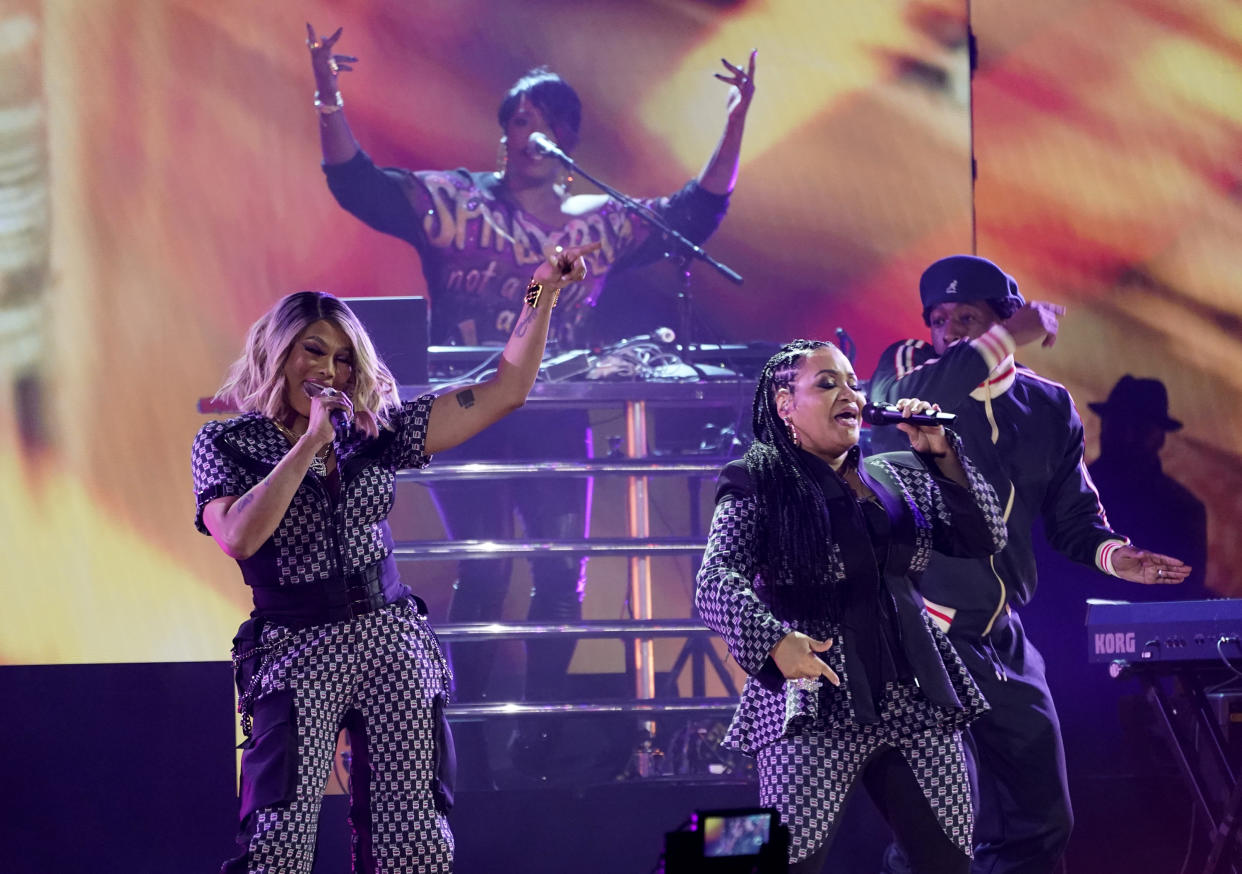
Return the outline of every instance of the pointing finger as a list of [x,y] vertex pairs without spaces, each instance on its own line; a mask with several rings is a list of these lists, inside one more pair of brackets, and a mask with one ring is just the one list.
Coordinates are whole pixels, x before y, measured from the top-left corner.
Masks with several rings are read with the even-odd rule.
[[841,680],[834,670],[827,665],[821,662],[820,674],[828,680],[833,686],[840,686]]

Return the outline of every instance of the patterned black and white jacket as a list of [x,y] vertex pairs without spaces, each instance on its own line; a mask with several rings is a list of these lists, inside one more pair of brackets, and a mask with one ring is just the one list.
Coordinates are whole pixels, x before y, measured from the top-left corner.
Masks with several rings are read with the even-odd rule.
[[[776,586],[793,585],[791,580],[764,579],[759,564],[761,530],[747,466],[742,460],[729,463],[721,473],[709,541],[697,580],[696,605],[706,625],[723,637],[733,657],[749,676],[724,744],[751,755],[773,741],[805,725],[862,724],[877,721],[876,707],[850,630],[824,616],[780,616],[772,598]],[[932,459],[912,452],[892,453],[862,459],[856,446],[851,459],[886,511],[890,535],[881,584],[892,598],[900,647],[926,702],[926,720],[937,725],[965,725],[988,707],[946,636],[930,621],[916,585],[933,552],[985,557],[1005,547],[1005,523],[995,493],[961,450],[960,441],[950,432],[950,442],[967,472],[969,489],[941,477]],[[824,585],[847,586],[878,571],[862,514],[844,481],[821,461],[820,487],[824,490],[831,521],[831,561],[823,570]],[[843,681],[808,692],[802,683],[785,682],[769,653],[784,636],[795,630],[835,644],[822,656]]]
[[[278,588],[293,596],[301,590],[309,600],[318,585],[353,575],[379,563],[391,561],[392,539],[387,520],[395,495],[395,472],[401,469],[426,467],[430,460],[423,448],[433,396],[427,395],[402,403],[390,416],[390,427],[373,440],[356,431],[336,445],[340,482],[340,493],[333,497],[324,478],[309,470],[274,533],[253,556],[238,562],[246,583],[256,589]],[[242,495],[268,475],[291,446],[272,421],[258,413],[248,413],[232,419],[208,422],[200,429],[193,443],[192,466],[197,511],[194,524],[201,533],[208,533],[203,522],[203,507],[217,497]],[[389,603],[410,594],[396,576],[394,571],[385,575],[385,594]]]

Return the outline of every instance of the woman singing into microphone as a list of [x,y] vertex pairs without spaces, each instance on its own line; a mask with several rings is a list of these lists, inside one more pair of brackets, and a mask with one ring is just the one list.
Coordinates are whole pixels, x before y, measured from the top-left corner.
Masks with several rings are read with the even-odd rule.
[[[355,871],[449,872],[454,842],[444,815],[451,800],[453,762],[443,707],[449,684],[448,668],[426,620],[426,610],[397,574],[387,516],[393,502],[396,470],[427,466],[433,453],[458,445],[523,404],[539,369],[552,310],[563,287],[586,276],[584,258],[599,243],[555,251],[537,267],[494,378],[443,396],[400,402],[393,379],[355,315],[331,294],[306,291],[285,296],[250,328],[243,351],[218,394],[244,412],[237,418],[205,424],[194,441],[192,463],[198,510],[196,525],[236,561],[253,592],[254,610],[233,641],[240,709],[248,739],[242,759],[241,854],[223,866],[226,872],[311,871],[318,815],[340,728],[349,728],[352,743],[351,814]],[[331,417],[345,413],[353,428],[335,429]]]
[[[791,872],[821,871],[846,797],[860,779],[921,873],[967,874],[971,860],[972,808],[960,729],[988,708],[946,637],[931,623],[915,587],[932,549],[979,557],[1001,549],[1006,529],[993,491],[963,455],[958,439],[939,426],[898,425],[910,438],[910,451],[862,459],[858,444],[863,396],[849,360],[830,342],[798,340],[785,346],[765,364],[752,406],[754,438],[743,459],[729,463],[721,473],[709,542],[699,576],[696,603],[706,624],[722,635],[736,661],[750,674],[725,744],[758,758],[761,804],[777,807],[790,831]],[[923,401],[905,399],[897,405],[907,415],[934,408]]]

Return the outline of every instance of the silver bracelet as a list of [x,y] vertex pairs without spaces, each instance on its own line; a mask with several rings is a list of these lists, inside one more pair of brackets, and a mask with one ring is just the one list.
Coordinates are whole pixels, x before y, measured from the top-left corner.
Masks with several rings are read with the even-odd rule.
[[339,91],[334,92],[334,102],[324,102],[321,97],[319,90],[315,92],[313,105],[319,114],[326,116],[340,111],[344,106],[342,95]]

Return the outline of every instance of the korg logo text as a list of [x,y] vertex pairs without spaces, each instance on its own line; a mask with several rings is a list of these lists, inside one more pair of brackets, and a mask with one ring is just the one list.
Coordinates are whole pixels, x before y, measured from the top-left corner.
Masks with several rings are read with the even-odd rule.
[[1094,635],[1094,650],[1096,654],[1131,654],[1135,652],[1136,645],[1134,632],[1117,632],[1115,633],[1102,633]]

